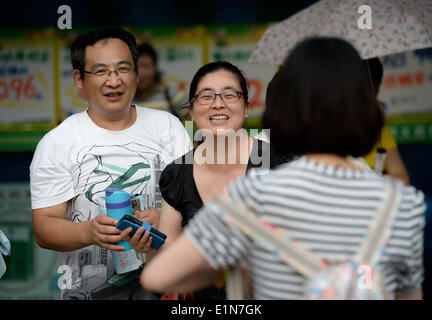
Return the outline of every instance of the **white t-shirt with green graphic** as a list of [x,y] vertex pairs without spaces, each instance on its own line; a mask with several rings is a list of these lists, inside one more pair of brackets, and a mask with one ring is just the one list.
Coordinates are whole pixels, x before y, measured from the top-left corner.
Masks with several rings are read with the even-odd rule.
[[[58,126],[46,134],[37,146],[30,168],[30,176],[32,209],[44,208],[67,202],[67,220],[77,222],[88,221],[99,214],[99,203],[103,201],[105,188],[114,188],[143,195],[145,209],[152,208],[160,209],[161,197],[158,184],[160,175],[165,166],[191,149],[192,145],[187,132],[179,120],[168,112],[144,108],[136,106],[137,120],[131,127],[121,131],[110,131],[97,126],[89,117],[86,111],[70,116]],[[92,291],[104,284],[114,274],[114,267],[111,255],[108,250],[95,246],[89,246],[78,250],[62,253],[61,264],[69,266],[72,273],[72,288],[75,298],[90,298]]]

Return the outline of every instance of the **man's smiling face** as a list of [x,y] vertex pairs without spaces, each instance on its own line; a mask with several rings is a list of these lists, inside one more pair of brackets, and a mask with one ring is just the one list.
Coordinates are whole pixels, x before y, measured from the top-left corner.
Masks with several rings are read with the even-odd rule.
[[112,114],[123,111],[128,108],[132,101],[136,91],[138,80],[134,62],[129,48],[126,43],[119,39],[115,38],[109,38],[96,42],[93,46],[86,46],[84,71],[93,73],[102,70],[126,70],[127,67],[133,71],[129,73],[113,72],[109,75],[97,76],[99,75],[86,73],[80,76],[77,69],[74,73],[74,78],[77,85],[82,91],[91,108],[98,113]]

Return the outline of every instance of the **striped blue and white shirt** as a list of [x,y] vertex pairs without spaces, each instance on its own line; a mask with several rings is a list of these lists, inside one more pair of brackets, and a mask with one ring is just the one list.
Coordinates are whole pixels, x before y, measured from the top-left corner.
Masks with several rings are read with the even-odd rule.
[[[373,171],[364,171],[339,168],[321,163],[306,157],[301,157],[296,160],[280,166],[266,175],[249,175],[234,182],[228,188],[228,192],[233,199],[239,199],[255,212],[257,216],[281,228],[287,236],[295,238],[299,244],[309,249],[318,257],[332,263],[348,261],[353,259],[368,228],[378,210],[380,203],[385,197],[384,178]],[[252,274],[255,299],[298,299],[302,297],[305,278],[292,267],[283,262],[260,243],[256,243],[234,226],[225,224],[215,213],[205,207],[199,211],[186,228],[185,233],[209,264],[216,269],[234,266],[241,260],[247,260]],[[423,193],[411,186],[405,186],[403,192],[402,200],[394,220],[386,248],[379,261],[388,291],[407,295],[419,288],[424,277],[423,262],[423,236],[425,204]]]

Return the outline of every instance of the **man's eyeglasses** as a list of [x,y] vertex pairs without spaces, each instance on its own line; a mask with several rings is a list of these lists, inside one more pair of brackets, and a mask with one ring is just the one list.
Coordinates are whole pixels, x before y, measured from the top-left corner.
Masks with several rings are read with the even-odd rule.
[[198,94],[194,96],[194,98],[198,104],[203,105],[208,105],[212,104],[215,100],[216,96],[220,96],[224,103],[228,103],[226,104],[238,102],[243,94],[242,92],[237,91],[233,89],[226,89],[219,93],[215,93],[214,91],[208,90],[203,91]]
[[99,78],[106,78],[110,76],[114,72],[119,77],[126,77],[130,75],[130,74],[136,70],[131,67],[127,66],[124,66],[120,67],[115,70],[111,70],[103,68],[102,69],[98,69],[92,72],[83,70],[84,73],[93,75]]

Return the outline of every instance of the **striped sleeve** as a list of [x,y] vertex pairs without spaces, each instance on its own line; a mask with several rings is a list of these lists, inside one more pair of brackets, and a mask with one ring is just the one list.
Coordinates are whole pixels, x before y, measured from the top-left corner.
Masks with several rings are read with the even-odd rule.
[[237,180],[231,184],[227,188],[227,192],[231,198],[235,201],[239,200],[245,204],[250,209],[257,214],[261,213],[262,209],[262,192],[259,187],[262,183],[263,175],[258,175],[256,176],[247,176],[243,178]]
[[[405,195],[402,200],[399,210],[399,214],[394,223],[393,230],[388,249],[387,256],[394,261],[397,285],[395,289],[396,292],[403,295],[411,294],[419,288],[424,278],[423,253],[423,240],[425,221],[424,215],[426,208],[426,204],[424,200],[424,195],[421,191],[417,190],[412,187],[405,187]],[[401,244],[406,243],[406,246]]]
[[214,269],[228,268],[236,265],[241,261],[245,259],[251,250],[252,246],[251,240],[238,229],[234,226],[228,225],[206,206],[199,210],[187,225],[184,232],[188,238],[201,254]]

